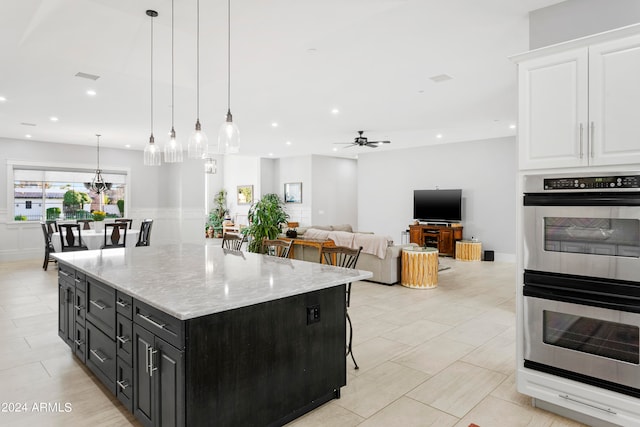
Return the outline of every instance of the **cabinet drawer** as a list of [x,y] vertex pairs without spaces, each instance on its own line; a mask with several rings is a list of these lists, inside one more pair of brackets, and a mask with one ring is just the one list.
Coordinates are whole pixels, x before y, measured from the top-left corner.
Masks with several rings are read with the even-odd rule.
[[75,285],[74,278],[75,280],[75,270],[63,264],[59,264],[58,277],[60,283],[71,285]]
[[86,293],[76,288],[74,304],[75,318],[76,322],[84,328],[85,324],[86,316]]
[[89,278],[87,281],[87,305],[86,318],[91,321],[94,325],[98,327],[113,340],[115,337],[115,323],[116,319],[115,302],[115,290],[112,288],[93,279]]
[[116,394],[116,385],[115,381],[116,373],[116,346],[114,342],[98,328],[89,321],[86,324],[86,364],[92,371],[113,394]]
[[138,324],[146,329],[179,349],[184,349],[184,322],[169,315],[157,309],[137,300],[134,300],[134,323]]
[[86,364],[86,334],[84,325],[76,324],[75,332],[74,347],[73,347],[75,355],[84,363]]
[[133,330],[133,326],[131,320],[118,313],[116,321],[116,341],[117,355],[129,364],[132,365],[133,355],[133,346],[132,342]]
[[86,275],[83,273],[76,271],[75,274],[74,282],[76,287],[76,289],[80,289],[81,291],[86,292]]
[[116,290],[116,307],[117,313],[121,314],[131,320],[133,312],[133,301],[132,297],[126,294]]
[[116,388],[116,396],[130,412],[133,412],[133,370],[130,364],[126,363],[122,358],[118,357],[117,359]]

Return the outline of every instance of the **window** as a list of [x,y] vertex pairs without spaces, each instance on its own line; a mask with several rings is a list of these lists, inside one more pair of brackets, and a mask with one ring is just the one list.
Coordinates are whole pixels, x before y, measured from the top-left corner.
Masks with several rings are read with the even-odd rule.
[[13,169],[14,193],[14,220],[31,221],[37,221],[49,219],[76,219],[91,218],[91,211],[98,210],[106,212],[107,217],[124,217],[124,200],[126,191],[127,173],[118,173],[103,173],[104,180],[112,184],[111,189],[101,194],[95,193],[87,189],[85,183],[90,183],[94,176],[94,172],[87,171],[21,167],[16,165]]

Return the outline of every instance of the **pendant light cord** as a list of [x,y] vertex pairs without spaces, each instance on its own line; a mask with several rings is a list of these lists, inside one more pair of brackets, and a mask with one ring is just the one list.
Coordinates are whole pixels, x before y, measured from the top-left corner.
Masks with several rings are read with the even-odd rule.
[[197,0],[197,120],[199,123],[199,107],[200,99],[199,95],[200,83],[200,18],[199,20],[200,12],[200,0]]
[[150,84],[150,95],[151,103],[150,107],[151,117],[150,124],[151,122],[151,135],[153,138],[153,118],[154,120],[153,113],[153,25],[154,17],[150,15],[151,21],[151,49],[150,72],[151,77]]
[[172,102],[171,106],[172,112],[171,116],[172,132],[174,128],[174,0],[172,0],[171,5],[172,14],[171,21],[171,82],[172,86],[171,97]]
[[230,113],[230,85],[231,87],[230,80],[230,39],[231,35],[230,26],[230,0],[228,0],[228,110]]
[[98,172],[100,170],[99,161],[100,160],[99,141],[100,135],[98,134],[96,134],[97,138],[97,168]]

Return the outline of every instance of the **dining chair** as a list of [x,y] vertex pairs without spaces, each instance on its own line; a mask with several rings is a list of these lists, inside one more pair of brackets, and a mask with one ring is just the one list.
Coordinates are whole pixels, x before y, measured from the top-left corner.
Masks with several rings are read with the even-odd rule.
[[132,219],[122,218],[117,218],[113,221],[119,223],[127,223],[129,229],[132,229],[133,220]]
[[50,237],[54,232],[58,232],[59,231],[57,223],[57,220],[46,220],[44,222],[46,226],[47,231]]
[[277,239],[271,240],[265,239],[262,243],[262,253],[267,255],[285,258],[288,258],[289,256],[290,249],[293,243],[293,240],[286,241]]
[[58,226],[60,235],[61,243],[61,251],[63,252],[84,250],[88,250],[87,246],[82,242],[81,233],[81,229],[80,225],[76,223],[72,224],[67,223],[61,224],[59,222]]
[[101,249],[106,249],[124,247],[126,246],[127,229],[127,223],[119,222],[112,223],[104,223],[104,242]]
[[[320,253],[320,263],[324,262],[326,264],[351,269],[355,269],[362,247],[355,249],[341,246],[329,247],[322,246]],[[352,283],[347,283],[346,288],[345,314],[349,327],[349,336],[345,356],[351,356],[356,369],[359,369],[353,353],[352,345],[353,341],[353,329],[351,320],[348,312],[348,308],[350,304],[351,288]]]
[[91,228],[90,224],[94,222],[94,220],[90,219],[78,219],[76,220],[78,224],[83,224],[82,230],[90,230]]
[[222,248],[231,250],[236,251],[240,251],[244,243],[246,243],[247,239],[246,235],[242,234],[230,233],[224,233],[222,243]]
[[44,257],[43,268],[46,272],[48,267],[49,262],[56,262],[56,260],[49,257],[50,253],[55,252],[54,246],[51,241],[51,235],[48,231],[47,224],[41,221],[40,223],[42,228],[43,233],[45,242],[45,252]]
[[153,223],[153,219],[144,219],[141,223],[138,239],[136,246],[150,246],[150,236],[151,230]]

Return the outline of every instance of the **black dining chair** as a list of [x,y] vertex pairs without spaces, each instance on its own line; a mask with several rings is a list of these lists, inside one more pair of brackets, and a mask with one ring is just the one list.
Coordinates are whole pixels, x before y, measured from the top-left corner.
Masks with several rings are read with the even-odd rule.
[[153,219],[144,219],[141,223],[138,239],[136,246],[150,246],[150,235],[153,223]]
[[45,250],[43,268],[46,272],[48,267],[49,262],[56,262],[56,260],[50,257],[50,253],[55,252],[54,246],[51,241],[51,235],[48,231],[47,224],[41,221],[40,223],[42,228],[43,233],[45,242]]
[[262,241],[262,253],[268,255],[285,258],[288,258],[289,256],[290,249],[293,243],[293,240],[286,241],[277,239],[271,240],[266,239]]
[[240,251],[242,248],[242,244],[246,243],[247,239],[246,235],[242,234],[230,233],[224,233],[222,243],[222,248],[231,250],[236,251]]
[[104,241],[101,249],[106,249],[124,247],[126,246],[127,229],[127,223],[106,223],[104,226]]
[[57,220],[46,220],[44,222],[46,226],[47,231],[50,237],[54,232],[58,232],[59,231],[57,223]]
[[133,220],[132,219],[122,218],[117,218],[113,221],[119,223],[127,223],[129,229],[132,229]]
[[64,252],[84,250],[89,250],[82,241],[81,234],[81,229],[80,225],[76,223],[74,224],[64,223],[66,224],[58,224],[61,242],[61,251]]
[[78,219],[76,220],[78,224],[83,224],[82,230],[90,230],[91,228],[90,224],[94,222],[94,220],[90,219]]
[[[322,246],[320,254],[320,262],[344,268],[355,269],[362,247],[355,249],[340,246],[330,247],[326,247]],[[351,287],[352,283],[347,283],[346,288],[346,295],[345,314],[349,327],[349,336],[346,351],[346,356],[351,355],[351,357],[355,366],[355,369],[359,369],[353,353],[352,345],[353,339],[353,329],[351,320],[348,312],[348,308],[350,304]]]

